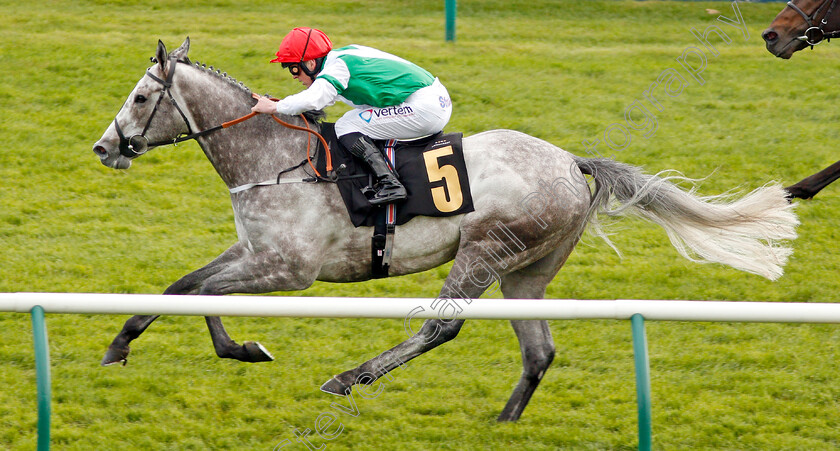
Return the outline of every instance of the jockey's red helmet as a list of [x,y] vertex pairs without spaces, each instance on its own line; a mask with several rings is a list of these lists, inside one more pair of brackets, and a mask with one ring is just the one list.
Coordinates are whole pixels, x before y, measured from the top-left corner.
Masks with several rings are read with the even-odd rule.
[[320,30],[306,27],[298,27],[289,32],[283,39],[276,54],[276,58],[270,61],[273,63],[298,63],[324,57],[329,53],[332,48],[332,43],[326,34]]

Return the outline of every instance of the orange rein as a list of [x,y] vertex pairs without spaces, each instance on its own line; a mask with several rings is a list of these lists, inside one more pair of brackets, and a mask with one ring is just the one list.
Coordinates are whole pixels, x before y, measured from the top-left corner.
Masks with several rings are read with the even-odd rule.
[[[324,147],[326,155],[326,169],[329,175],[333,170],[329,146],[323,136],[316,131],[309,128],[308,122],[303,114],[300,115],[306,125],[305,127],[297,126],[286,122],[278,118],[273,114],[270,116],[278,123],[288,128],[296,130],[305,131],[318,137]],[[221,124],[221,128],[227,128],[250,119],[260,113],[252,112],[244,116]],[[315,167],[312,163],[310,154],[311,148],[311,137],[308,137],[307,146],[307,160],[310,166],[318,177],[322,177]]]

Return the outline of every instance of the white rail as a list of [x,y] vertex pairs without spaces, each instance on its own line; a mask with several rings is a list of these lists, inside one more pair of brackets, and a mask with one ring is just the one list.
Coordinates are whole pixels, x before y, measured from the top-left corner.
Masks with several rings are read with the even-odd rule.
[[607,319],[630,320],[632,325],[639,419],[639,450],[651,450],[652,436],[650,372],[644,320],[731,322],[829,323],[840,323],[840,303],[729,302],[711,301],[637,300],[482,299],[478,301],[463,299],[300,297],[268,296],[175,296],[131,294],[35,293],[0,293],[0,312],[32,313],[38,390],[38,450],[48,450],[50,442],[50,369],[44,313],[197,315],[202,316],[307,317],[340,318],[405,318],[407,329],[412,318],[509,319]]
[[0,293],[0,312],[14,312],[29,313],[34,306],[39,305],[48,313],[192,315],[201,316],[308,317],[333,318],[451,318],[460,307],[456,316],[461,319],[612,319],[629,320],[633,314],[641,314],[646,320],[675,321],[814,323],[840,323],[840,303],[729,302],[711,301],[639,300],[480,299],[476,301],[467,299],[381,298],[252,296],[173,296],[138,294],[32,293]]

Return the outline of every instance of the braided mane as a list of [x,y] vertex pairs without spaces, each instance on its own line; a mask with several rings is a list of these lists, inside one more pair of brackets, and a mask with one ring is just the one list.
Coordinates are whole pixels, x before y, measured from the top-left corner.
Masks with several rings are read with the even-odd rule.
[[[224,81],[233,86],[245,92],[250,96],[253,92],[243,83],[238,81],[225,72],[208,65],[197,62],[191,65],[196,68],[201,70],[204,72]],[[326,117],[326,113],[322,110],[312,110],[303,113],[307,120],[314,122],[322,122]],[[185,61],[190,64],[189,60]]]
[[195,62],[192,66],[203,71],[220,79],[245,92],[250,95],[253,92],[248,88],[241,82],[230,76],[226,72],[222,72],[218,69],[215,69],[212,65],[208,67],[207,65],[199,62]]

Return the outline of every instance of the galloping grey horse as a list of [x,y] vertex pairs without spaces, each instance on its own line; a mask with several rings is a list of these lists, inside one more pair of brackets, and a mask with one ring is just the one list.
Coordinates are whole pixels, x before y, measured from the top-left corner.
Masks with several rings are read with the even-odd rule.
[[[574,156],[547,142],[513,130],[494,130],[464,138],[463,147],[475,211],[446,218],[417,217],[397,228],[390,274],[403,275],[430,269],[455,259],[442,288],[441,299],[477,299],[495,278],[506,298],[543,298],[547,287],[571,253],[587,224],[597,225],[597,213],[619,216],[633,213],[663,226],[678,251],[694,261],[718,262],[772,279],[779,277],[791,250],[781,242],[795,238],[796,217],[779,185],[766,185],[739,199],[702,198],[679,188],[667,178],[643,174],[640,169],[608,159],[590,159]],[[295,166],[306,154],[308,134],[278,126],[265,114],[220,130],[217,125],[248,114],[253,101],[250,91],[227,76],[188,61],[189,39],[169,55],[159,42],[155,64],[147,70],[93,150],[106,167],[128,169],[133,158],[158,145],[170,143],[182,134],[195,138],[227,186],[237,192],[231,194],[238,241],[208,265],[177,280],[164,293],[216,295],[305,289],[315,281],[353,282],[371,279],[370,228],[352,226],[335,183],[303,183],[309,175],[305,166],[282,174],[283,186],[260,186],[239,191],[233,188],[278,177],[277,173]],[[398,366],[456,337],[464,320],[449,318],[425,321],[418,333],[382,354],[325,382],[322,391],[346,396],[354,384],[369,384]],[[517,420],[553,359],[555,350],[547,320],[511,321],[520,342],[524,371],[499,420]],[[207,317],[206,321],[218,356],[251,362],[273,359],[258,343],[237,344],[226,334],[219,317]],[[158,316],[136,316],[128,320],[107,351],[102,365],[126,361],[130,341],[138,337]],[[285,117],[285,121],[303,125],[303,118]],[[591,190],[584,173],[596,186]]]

